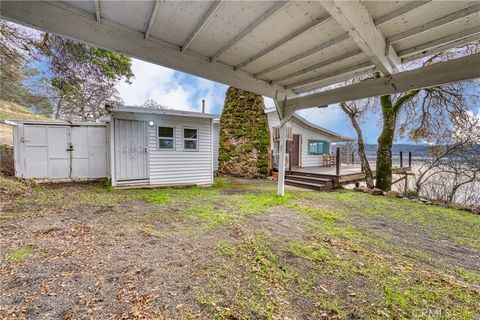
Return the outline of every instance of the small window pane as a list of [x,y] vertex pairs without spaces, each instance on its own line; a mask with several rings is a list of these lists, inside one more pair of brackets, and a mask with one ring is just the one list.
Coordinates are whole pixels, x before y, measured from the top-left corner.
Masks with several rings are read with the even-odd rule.
[[158,130],[159,137],[172,137],[173,139],[174,135],[173,128],[171,127],[159,127]]
[[323,154],[323,142],[321,141],[309,140],[308,143],[308,154],[313,155],[318,155]]
[[184,139],[196,139],[197,137],[197,129],[184,129]]
[[173,139],[159,139],[159,149],[173,149],[174,145],[174,143]]
[[197,141],[195,140],[184,140],[184,149],[196,150],[197,148]]

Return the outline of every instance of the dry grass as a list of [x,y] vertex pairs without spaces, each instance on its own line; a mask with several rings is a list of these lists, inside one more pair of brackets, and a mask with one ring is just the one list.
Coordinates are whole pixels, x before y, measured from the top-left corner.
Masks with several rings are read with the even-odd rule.
[[118,319],[366,319],[474,319],[478,317],[480,289],[480,217],[466,212],[347,191],[323,193],[288,189],[286,198],[276,198],[274,182],[220,178],[212,188],[118,190],[96,183],[19,186],[18,181],[10,183],[18,192],[0,214],[0,253],[3,259],[0,268],[0,317],[81,319],[85,318]]

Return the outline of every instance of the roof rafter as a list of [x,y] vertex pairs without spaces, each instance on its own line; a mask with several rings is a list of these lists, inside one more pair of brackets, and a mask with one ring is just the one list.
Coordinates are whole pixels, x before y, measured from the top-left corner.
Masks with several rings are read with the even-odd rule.
[[303,52],[265,69],[255,74],[255,77],[261,77],[261,76],[279,69],[288,65],[300,59],[307,57],[327,48],[331,47],[339,43],[349,39],[348,33],[347,35],[346,33],[342,35],[332,39],[313,48],[305,52]]
[[387,22],[388,21],[403,15],[420,7],[432,1],[430,0],[426,1],[413,1],[404,6],[380,17],[374,20],[375,25],[380,25]]
[[308,67],[302,69],[293,73],[288,74],[284,76],[278,78],[272,81],[272,84],[275,84],[304,74],[315,70],[329,65],[335,63],[360,55],[363,55],[363,52],[360,50],[356,50],[352,52],[347,52],[339,56],[329,59]]
[[193,31],[190,34],[187,39],[182,46],[181,50],[184,51],[188,49],[188,48],[191,44],[196,38],[206,25],[210,19],[213,15],[213,14],[220,6],[222,2],[223,1],[214,1],[214,2],[203,16],[200,21],[195,27]]
[[[439,46],[446,45],[444,44],[455,42],[464,38],[467,38],[480,33],[480,26],[461,31],[457,33],[453,34],[424,43],[420,45],[405,49],[398,52],[398,56],[401,58],[404,58],[408,56],[433,49]],[[450,48],[453,46],[449,46]]]
[[96,18],[96,22],[100,23],[101,21],[101,13],[100,0],[94,0],[95,14]]
[[375,66],[372,62],[368,61],[360,64],[341,69],[342,70],[336,70],[328,74],[324,74],[316,77],[304,80],[285,86],[285,87],[289,89],[293,89],[306,86],[312,84],[317,84],[315,85],[318,89],[318,83],[329,79],[336,76],[345,75],[351,75],[356,73],[360,71],[368,70],[372,70]]
[[145,39],[148,39],[150,35],[152,29],[155,22],[156,17],[160,6],[160,2],[162,1],[156,0],[154,6],[154,7],[149,17],[148,21],[146,25],[145,32],[145,36],[144,34]]
[[304,93],[311,92],[316,89],[322,88],[330,85],[349,80],[351,78],[363,76],[372,73],[376,65],[370,64],[371,65],[365,64],[365,67],[358,69],[357,70],[358,66],[348,68],[337,71],[323,76],[323,78],[311,84],[300,87],[294,89],[294,92],[298,94]]
[[210,57],[211,61],[215,61],[222,55],[233,47],[237,43],[249,34],[256,28],[267,20],[288,3],[288,1],[280,1],[266,11],[258,18],[246,28],[243,30],[219,50]]
[[387,47],[384,35],[379,30],[375,25],[371,16],[365,4],[359,0],[353,1],[328,0],[320,3],[327,11],[348,34],[355,43],[363,50],[382,73],[387,75],[394,72],[396,66],[392,65],[385,52]]
[[245,60],[238,65],[234,68],[239,69],[243,67],[264,56],[274,50],[299,37],[301,35],[311,30],[320,26],[321,25],[333,20],[330,16],[326,17],[320,17],[313,20],[309,23],[303,26],[292,33],[284,37],[246,60]]
[[480,4],[477,4],[445,16],[414,28],[405,31],[394,35],[386,39],[388,43],[394,43],[433,29],[464,18],[476,13],[480,11]]
[[438,53],[452,48],[453,47],[459,47],[472,42],[480,40],[480,33],[478,33],[473,35],[462,39],[429,49],[410,55],[404,58],[401,59],[403,63],[415,60],[420,58]]
[[373,78],[362,81],[355,84],[283,101],[284,108],[286,115],[298,110],[342,102],[389,94],[399,93],[414,89],[436,86],[451,82],[473,79],[480,77],[480,68],[478,68],[478,62],[480,58],[480,53],[476,53],[468,56],[443,62],[433,64],[416,69],[398,73],[393,75],[379,78]]

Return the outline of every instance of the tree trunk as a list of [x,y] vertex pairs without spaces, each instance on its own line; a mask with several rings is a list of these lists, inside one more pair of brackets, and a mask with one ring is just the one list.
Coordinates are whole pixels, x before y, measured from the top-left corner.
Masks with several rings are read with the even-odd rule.
[[358,139],[358,152],[365,176],[366,183],[368,188],[372,188],[374,187],[373,176],[368,160],[365,153],[365,146],[361,129],[355,117],[352,117],[349,115],[352,125],[356,131]]
[[381,104],[383,119],[383,127],[380,135],[378,139],[378,144],[376,166],[376,187],[385,191],[391,190],[392,180],[391,150],[393,142],[395,130],[396,116],[396,112],[393,107],[390,95],[381,96]]

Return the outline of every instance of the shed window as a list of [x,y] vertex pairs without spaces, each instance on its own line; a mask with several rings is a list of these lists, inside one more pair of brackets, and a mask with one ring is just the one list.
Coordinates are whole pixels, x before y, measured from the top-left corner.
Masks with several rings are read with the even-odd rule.
[[184,128],[184,149],[187,150],[198,150],[198,129]]
[[311,155],[319,155],[324,154],[329,152],[329,144],[327,141],[317,140],[308,140],[308,154]]
[[173,150],[174,148],[174,128],[172,127],[160,127],[159,125],[158,130],[158,149],[167,150]]

